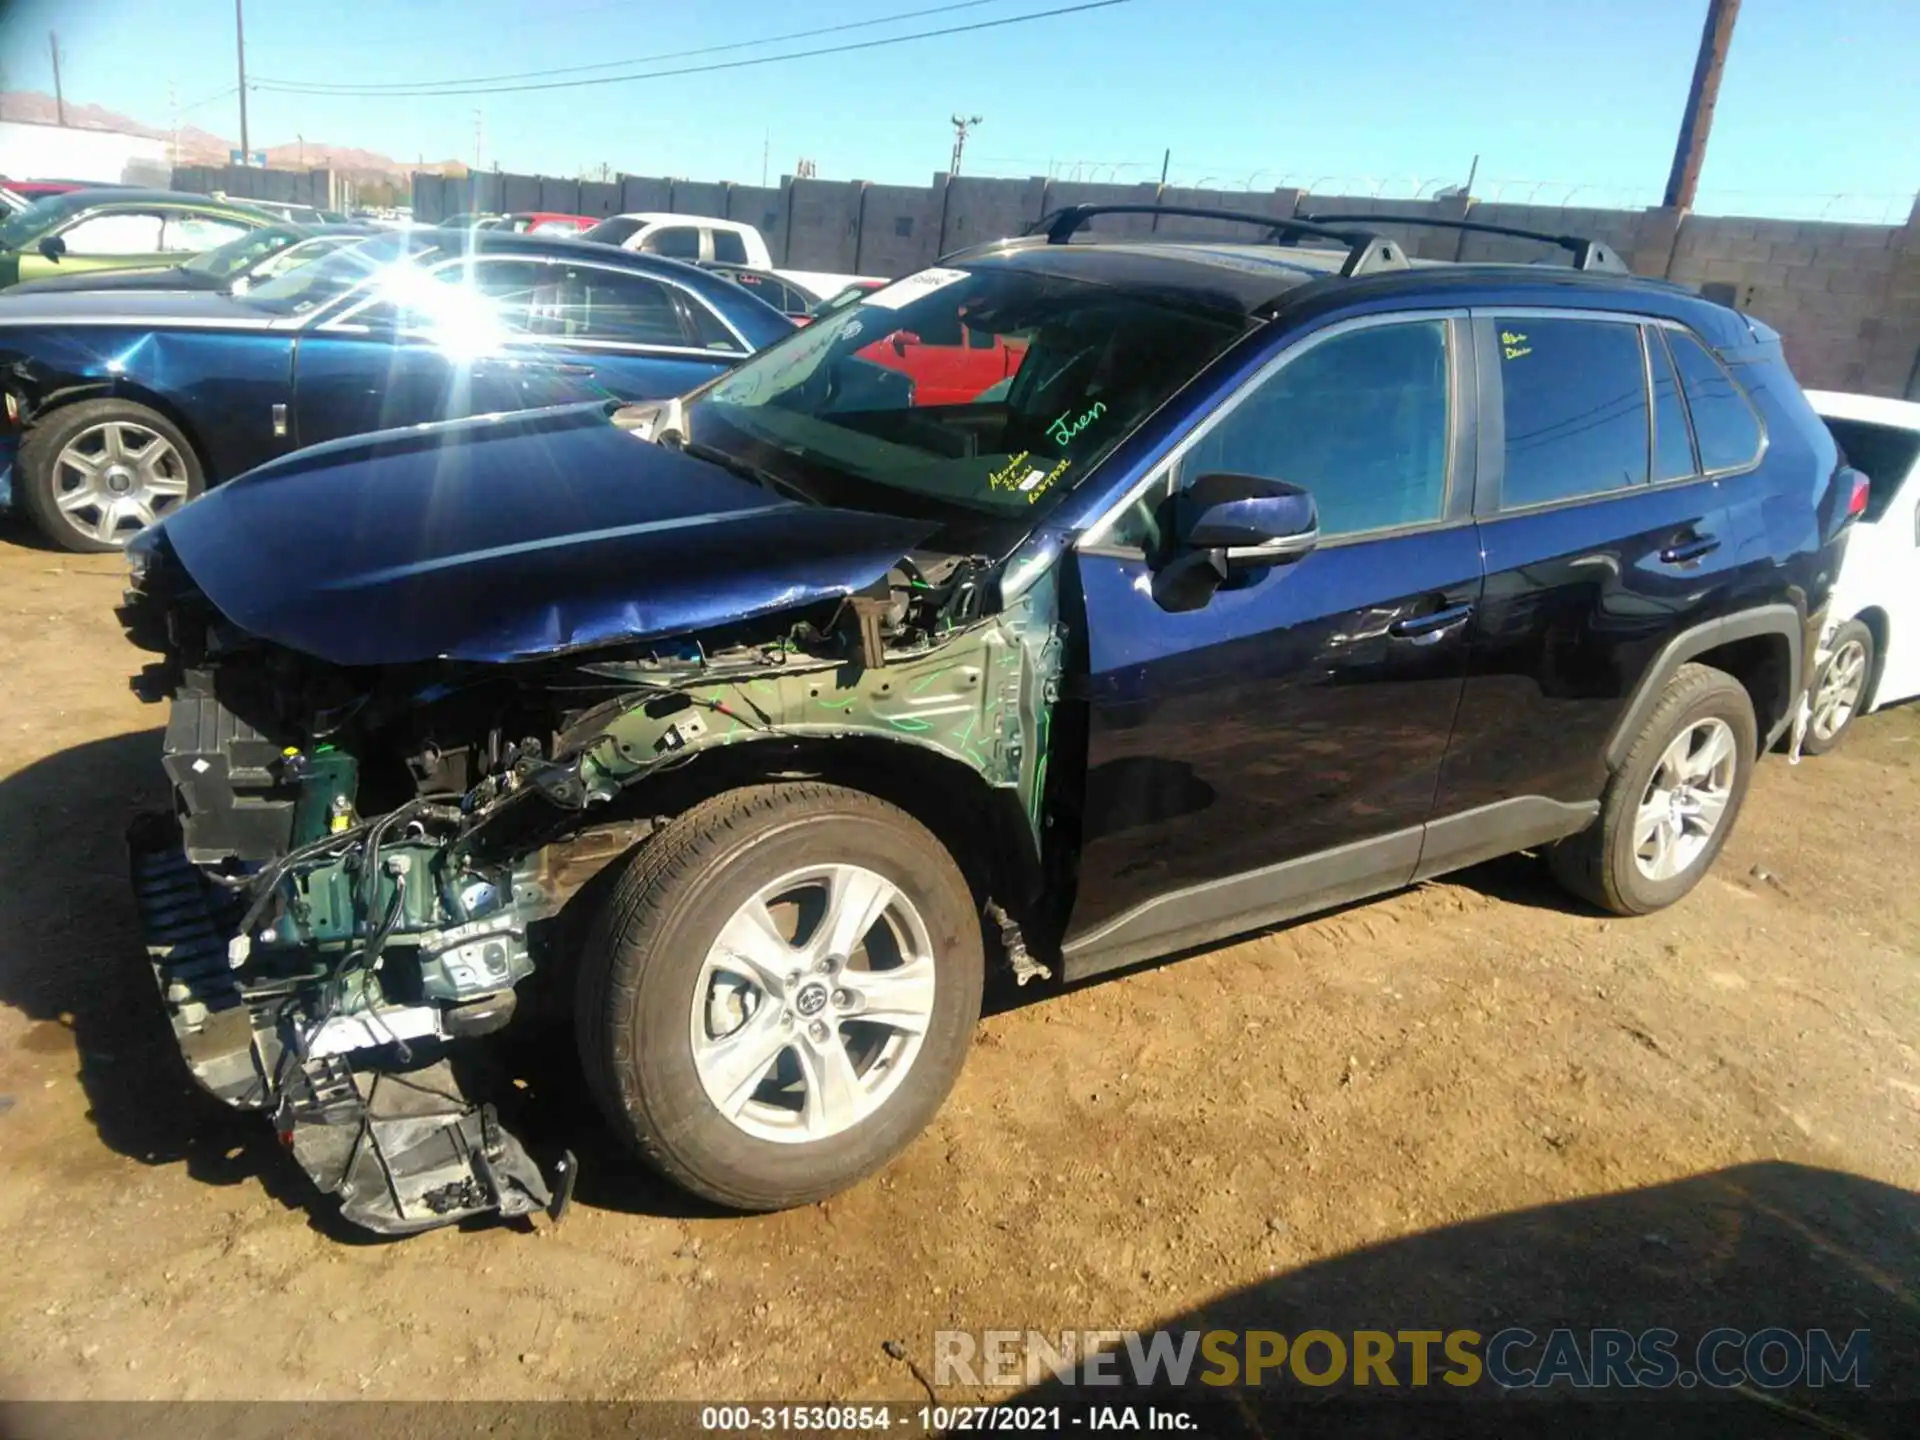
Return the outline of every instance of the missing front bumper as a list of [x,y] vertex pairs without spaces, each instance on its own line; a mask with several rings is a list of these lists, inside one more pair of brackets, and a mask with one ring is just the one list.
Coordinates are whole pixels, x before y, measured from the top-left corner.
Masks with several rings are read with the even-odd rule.
[[378,1234],[405,1235],[481,1216],[519,1217],[543,1210],[558,1219],[569,1202],[575,1170],[571,1154],[561,1160],[550,1183],[517,1139],[502,1127],[492,1105],[466,1095],[450,1057],[388,1065],[354,1065],[343,1055],[314,1057],[297,1054],[285,1020],[287,991],[270,986],[249,987],[229,963],[227,940],[238,918],[235,899],[211,884],[185,857],[178,825],[169,814],[138,816],[128,834],[133,886],[154,975],[183,1056],[200,1086],[233,1107],[269,1110],[282,1140],[323,1193],[338,1196],[343,1217]]

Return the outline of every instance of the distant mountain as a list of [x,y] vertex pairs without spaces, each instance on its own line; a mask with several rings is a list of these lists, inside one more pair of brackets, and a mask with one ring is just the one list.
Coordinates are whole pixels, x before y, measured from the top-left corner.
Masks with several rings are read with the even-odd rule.
[[[375,152],[316,141],[296,142],[266,147],[269,169],[331,168],[364,183],[404,176],[416,169],[463,177],[469,168],[455,159],[412,166]],[[100,106],[69,101],[65,107],[67,124],[72,128],[107,130],[170,141],[176,145],[176,165],[225,165],[239,142],[188,124],[174,132],[144,124]],[[58,124],[58,107],[54,97],[40,92],[0,92],[0,120]]]

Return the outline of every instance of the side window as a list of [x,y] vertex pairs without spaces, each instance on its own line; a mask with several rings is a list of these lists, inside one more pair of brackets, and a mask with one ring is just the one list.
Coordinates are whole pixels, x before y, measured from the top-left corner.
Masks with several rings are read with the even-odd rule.
[[1309,347],[1264,381],[1203,438],[1181,461],[1181,483],[1211,472],[1245,473],[1282,479],[1308,488],[1314,495],[1323,536],[1354,534],[1441,519],[1446,501],[1450,426],[1449,325],[1437,320],[1369,326],[1340,334]]
[[1697,470],[1686,415],[1677,380],[1662,334],[1662,327],[1650,326],[1643,329],[1651,368],[1654,404],[1654,480],[1658,482],[1692,476]]
[[428,273],[416,273],[390,295],[354,314],[351,323],[439,340],[457,336],[463,344],[484,344],[503,336],[526,334],[534,324],[533,318],[558,291],[558,268],[519,260],[485,260],[474,264],[454,263]]
[[736,354],[744,353],[747,348],[726,326],[703,299],[683,293],[677,298],[694,335],[693,344],[705,349]]
[[748,257],[742,236],[733,230],[716,229],[712,231],[713,243],[713,258],[720,262],[744,265],[748,264]]
[[670,258],[686,260],[698,260],[700,256],[699,231],[697,227],[682,225],[664,225],[646,233],[639,247],[644,252]]
[[153,254],[161,251],[162,219],[158,212],[119,212],[94,215],[81,219],[60,233],[69,253],[79,256],[95,255],[104,256]]
[[688,338],[667,286],[643,276],[589,267],[568,267],[562,304],[542,319],[541,333],[576,338],[639,345],[687,346]]
[[1637,325],[1595,320],[1496,316],[1505,434],[1505,462],[1501,496],[1502,508],[1512,509],[1625,489],[1647,483],[1650,433],[1646,374]]
[[248,233],[249,227],[228,218],[177,212],[166,217],[162,238],[162,248],[168,252],[195,254],[226,244]]
[[511,333],[526,333],[537,328],[538,318],[560,302],[562,267],[533,261],[488,259],[472,265],[470,272],[457,265],[440,274],[451,284],[471,289],[473,313],[487,315],[491,321]]
[[1748,400],[1717,359],[1687,332],[1668,330],[1667,335],[1691,413],[1703,470],[1708,472],[1745,466],[1757,458],[1761,441],[1761,424]]

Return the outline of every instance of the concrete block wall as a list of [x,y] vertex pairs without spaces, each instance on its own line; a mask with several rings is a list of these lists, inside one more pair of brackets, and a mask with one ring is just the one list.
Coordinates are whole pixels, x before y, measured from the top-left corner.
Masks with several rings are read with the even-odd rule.
[[945,200],[945,176],[939,176],[931,187],[874,184],[865,187],[851,273],[898,277],[926,267],[940,254],[940,223]]
[[[1920,397],[1920,202],[1904,226],[1695,215],[1659,209],[1637,211],[1479,203],[1458,197],[1426,202],[1306,194],[1290,189],[1250,192],[1189,189],[936,174],[926,187],[783,178],[777,189],[627,175],[607,186],[495,174],[450,181],[430,175],[415,176],[415,216],[429,221],[462,209],[547,208],[594,214],[641,210],[715,215],[755,224],[766,234],[775,263],[797,268],[893,276],[910,272],[953,250],[1019,233],[1051,209],[1082,203],[1197,205],[1282,217],[1334,213],[1421,215],[1477,221],[1603,240],[1637,271],[1695,287],[1722,286],[1735,304],[1781,331],[1790,362],[1804,385]],[[1553,262],[1562,252],[1538,242],[1382,222],[1374,227],[1417,257],[1468,262]],[[1099,218],[1092,229],[1098,235],[1182,238],[1245,238],[1244,228],[1165,214]]]
[[334,208],[345,203],[346,181],[328,169],[286,170],[231,166],[182,166],[172,168],[170,185],[173,190],[205,195],[218,191],[234,198],[253,198],[308,205],[318,208]]

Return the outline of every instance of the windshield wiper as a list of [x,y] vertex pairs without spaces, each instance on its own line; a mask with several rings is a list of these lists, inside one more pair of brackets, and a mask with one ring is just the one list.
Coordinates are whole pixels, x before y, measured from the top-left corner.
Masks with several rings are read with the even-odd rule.
[[812,497],[792,482],[764,468],[755,465],[716,447],[691,440],[684,440],[677,448],[690,457],[718,465],[732,473],[788,497],[806,503],[814,503]]

